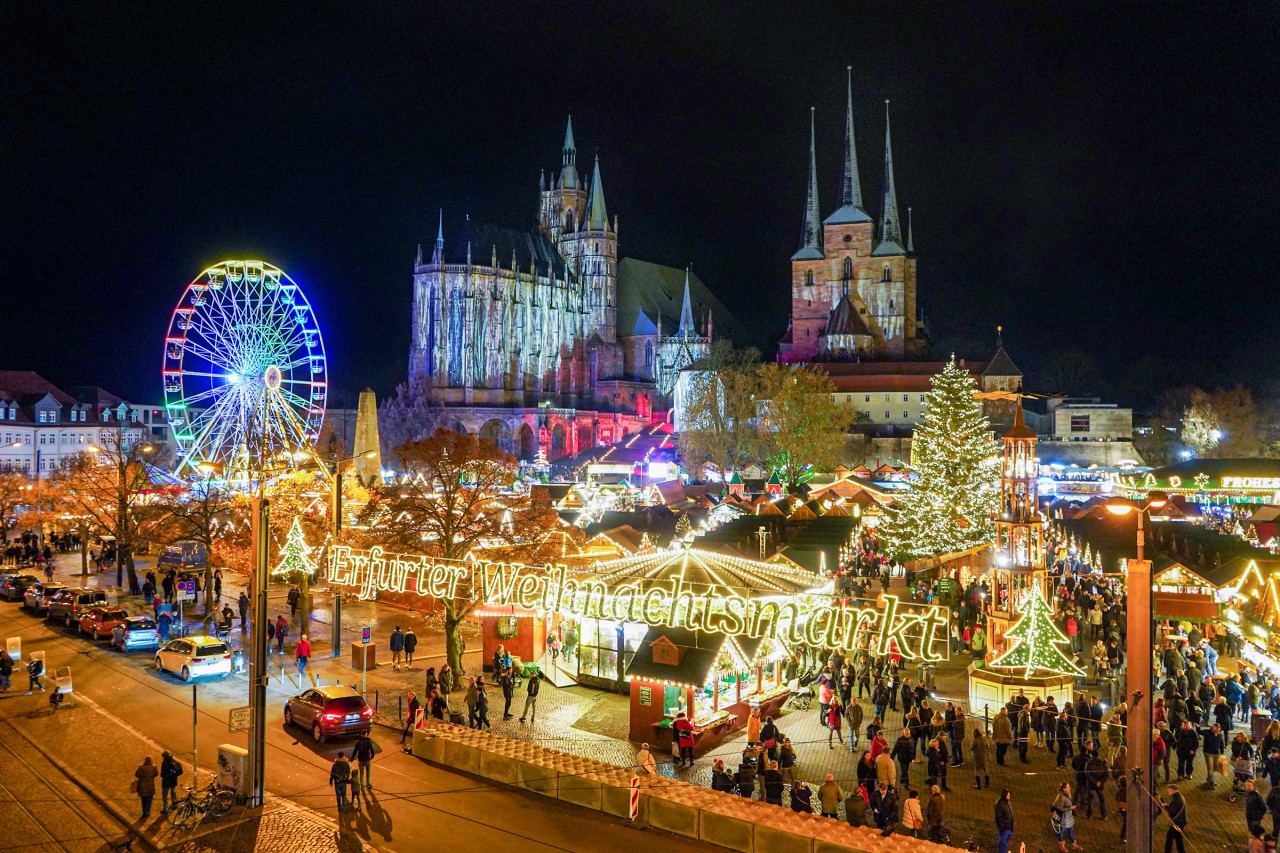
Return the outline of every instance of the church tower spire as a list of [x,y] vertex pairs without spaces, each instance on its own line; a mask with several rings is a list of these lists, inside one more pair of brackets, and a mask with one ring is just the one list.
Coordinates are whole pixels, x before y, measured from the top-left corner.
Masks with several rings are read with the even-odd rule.
[[587,229],[594,231],[603,231],[608,229],[608,218],[601,179],[599,155],[595,156],[593,175],[591,181],[591,194],[588,202],[587,213]]
[[565,189],[577,188],[579,184],[576,166],[576,151],[573,134],[571,114],[568,119],[562,153],[562,171],[559,186]]
[[435,246],[432,257],[432,264],[438,266],[443,265],[443,248],[444,244],[443,235],[443,213],[442,208],[439,211],[438,228],[435,242]]
[[865,211],[858,167],[852,105],[852,66],[848,66],[845,144],[840,207],[825,220],[823,224],[846,224],[873,221]]
[[686,337],[690,335],[696,335],[696,329],[694,322],[691,304],[689,277],[689,268],[686,266],[686,272],[683,297],[683,303],[681,313],[679,326],[677,335]]
[[913,228],[912,209],[909,205],[908,211],[907,250],[908,253],[914,253],[913,236]]
[[816,169],[816,149],[814,125],[814,108],[811,107],[811,127],[809,155],[808,185],[801,248],[791,259],[796,260],[822,259],[822,232],[820,221]]
[[901,245],[902,238],[898,205],[897,201],[892,158],[889,106],[890,101],[886,100],[885,105],[886,122],[884,195],[880,231],[881,244],[890,242]]

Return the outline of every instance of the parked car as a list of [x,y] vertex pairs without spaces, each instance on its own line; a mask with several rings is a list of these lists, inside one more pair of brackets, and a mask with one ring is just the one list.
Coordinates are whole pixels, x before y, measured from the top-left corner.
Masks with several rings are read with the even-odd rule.
[[37,582],[30,585],[24,592],[24,607],[32,612],[39,613],[47,612],[50,601],[56,594],[67,588],[65,584],[42,582]]
[[8,601],[21,601],[27,588],[40,580],[37,576],[29,574],[9,574],[0,579],[0,597]]
[[172,672],[180,674],[184,682],[194,678],[214,675],[226,677],[231,671],[231,653],[226,643],[216,638],[198,635],[171,640],[156,652],[155,667],[158,672]]
[[65,588],[50,599],[47,607],[46,618],[53,621],[59,621],[69,628],[76,624],[84,613],[93,607],[107,604],[107,596],[105,591],[76,588]]
[[128,614],[123,609],[113,606],[99,605],[90,608],[82,614],[79,620],[79,632],[90,634],[94,640],[112,637],[114,628],[127,622]]
[[315,743],[322,743],[330,736],[368,734],[371,729],[373,712],[360,694],[350,687],[343,685],[331,685],[307,690],[287,700],[284,710],[285,725],[294,724],[310,730]]
[[159,636],[155,622],[150,616],[127,616],[122,622],[117,624],[112,631],[112,645],[126,652],[136,649],[159,649]]

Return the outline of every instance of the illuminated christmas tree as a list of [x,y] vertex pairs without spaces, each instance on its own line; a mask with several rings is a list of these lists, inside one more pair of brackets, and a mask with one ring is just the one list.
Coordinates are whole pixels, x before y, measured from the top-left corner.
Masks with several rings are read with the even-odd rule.
[[1007,630],[1005,637],[1012,642],[1006,651],[991,662],[990,667],[1005,669],[1022,669],[1024,677],[1029,677],[1039,671],[1082,676],[1086,673],[1072,661],[1059,649],[1059,645],[1068,643],[1068,638],[1053,624],[1052,613],[1037,583],[1025,595],[1022,602],[1023,614],[1019,621]]
[[311,558],[311,550],[307,545],[298,518],[295,516],[281,552],[281,560],[273,572],[273,576],[292,576],[298,573],[313,577],[316,571],[317,566]]
[[931,378],[931,390],[925,398],[922,418],[914,433],[909,467],[914,476],[910,491],[897,496],[890,510],[883,539],[885,550],[896,559],[903,560],[956,552],[994,541],[999,451],[981,404],[975,397],[976,387],[972,376],[957,365],[953,357],[940,374]]

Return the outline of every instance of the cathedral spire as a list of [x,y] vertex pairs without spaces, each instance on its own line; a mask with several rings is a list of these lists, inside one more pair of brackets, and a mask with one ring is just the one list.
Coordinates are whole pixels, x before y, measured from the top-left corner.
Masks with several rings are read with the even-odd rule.
[[912,209],[909,205],[908,211],[907,250],[908,253],[914,253],[913,236],[913,230]]
[[440,207],[439,212],[438,227],[434,251],[432,257],[432,263],[437,266],[443,265],[443,248],[444,244],[443,237],[443,211]]
[[811,107],[811,135],[809,153],[808,185],[802,236],[802,247],[791,259],[796,260],[809,260],[822,258],[822,232],[820,222],[816,170],[816,149],[814,125],[814,108]]
[[881,242],[901,243],[901,232],[892,159],[889,103],[886,99],[885,104],[886,121],[884,195],[880,233]]
[[681,312],[680,323],[677,334],[686,337],[691,334],[696,335],[696,328],[694,322],[691,304],[689,277],[689,268],[686,266],[686,272],[683,297],[683,303]]
[[597,231],[608,230],[608,218],[605,203],[603,187],[601,181],[599,157],[597,153],[595,158],[593,174],[591,181],[591,193],[587,210],[587,222],[588,230]]
[[572,127],[571,114],[568,119],[562,154],[562,169],[559,186],[565,189],[578,188],[578,176],[576,168],[576,151]]

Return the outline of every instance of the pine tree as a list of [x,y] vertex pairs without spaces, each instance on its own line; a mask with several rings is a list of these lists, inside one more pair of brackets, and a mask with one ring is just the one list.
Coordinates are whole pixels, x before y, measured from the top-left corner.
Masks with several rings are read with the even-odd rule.
[[958,367],[953,356],[941,373],[931,379],[932,390],[926,396],[921,422],[914,431],[910,468],[914,476],[910,491],[898,497],[891,508],[884,538],[887,552],[898,560],[956,552],[995,540],[994,517],[998,495],[998,447],[980,403],[974,396],[976,388],[972,375]]
[[1013,669],[1022,669],[1026,678],[1039,671],[1080,676],[1086,674],[1057,647],[1069,641],[1053,623],[1052,613],[1037,584],[1027,592],[1023,602],[1024,612],[1020,619],[1005,633],[1005,637],[1012,642],[1006,651],[989,664],[992,668]]
[[292,576],[296,573],[304,574],[310,577],[314,576],[317,566],[311,558],[311,549],[307,546],[299,520],[295,515],[281,554],[281,560],[273,572],[273,576]]
[[675,539],[678,541],[684,541],[692,535],[693,531],[693,526],[687,513],[681,515],[676,524],[675,529]]

